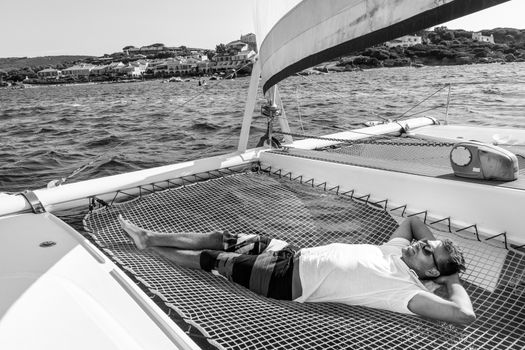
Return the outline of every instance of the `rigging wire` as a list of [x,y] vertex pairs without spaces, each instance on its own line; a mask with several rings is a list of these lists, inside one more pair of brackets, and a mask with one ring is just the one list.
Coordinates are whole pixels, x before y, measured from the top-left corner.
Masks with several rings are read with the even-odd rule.
[[299,96],[298,92],[299,90],[298,86],[296,86],[296,94],[297,110],[299,118],[300,126],[303,134],[305,134],[301,113],[300,109]]
[[436,91],[419,102],[415,105],[410,108],[398,117],[393,120],[396,121],[397,121],[402,118],[409,112],[417,107],[432,97],[442,90],[446,88],[447,86],[450,87],[450,83],[447,83]]
[[[445,107],[447,108],[445,112],[448,117],[448,110],[451,105],[460,105],[456,104],[450,103],[451,84],[447,83],[409,109],[393,120],[389,120],[380,116],[377,116],[389,122],[399,121],[403,118],[409,118],[423,113]],[[296,133],[279,131],[275,131],[276,134],[289,135],[293,137],[299,137],[332,141],[342,142],[359,143],[374,142],[374,138],[377,138],[377,135],[359,131],[351,130],[344,130],[348,132],[372,137],[372,140],[368,141],[364,140],[351,140],[339,138],[321,137],[313,135],[307,135],[304,130],[303,123],[319,126],[326,128],[342,129],[334,125],[319,124],[312,121],[303,121],[300,111],[300,104],[298,90],[298,86],[296,86],[296,101],[302,134]],[[424,110],[409,114],[407,113],[419,106],[448,86],[447,103],[438,104]],[[323,86],[312,80],[307,79],[314,84],[342,98],[342,96],[330,89]],[[522,144],[502,143],[498,144],[502,146],[523,146]],[[397,139],[398,137],[391,135],[382,135],[383,138],[392,139]],[[451,142],[443,142],[438,145],[449,146],[456,144]],[[426,139],[420,139],[422,145],[429,145]],[[276,116],[276,118],[284,118],[280,116]],[[416,137],[412,136],[412,138],[419,139]],[[436,145],[436,143],[432,143],[431,145]],[[413,141],[412,144],[416,144]],[[302,77],[306,79],[303,75]],[[520,153],[519,155],[523,157]]]
[[[412,114],[407,115],[403,118],[410,118],[417,115],[430,111],[434,110],[447,106],[446,104],[440,104],[418,112],[416,112]],[[395,119],[394,121],[399,121],[399,119]]]
[[[344,129],[343,128],[344,132],[367,136],[371,136],[373,137],[378,135],[374,134],[373,134],[360,131]],[[311,121],[307,122],[305,122],[305,123],[322,127],[326,127],[341,130],[342,128],[332,125],[325,125],[317,124]],[[287,133],[279,131],[275,131],[273,132],[278,133],[297,137],[301,137],[301,136],[301,134],[291,133]],[[310,135],[308,135],[304,134],[302,137],[311,138],[317,138]],[[397,138],[396,136],[386,135],[382,135],[382,136],[390,138]],[[345,140],[348,142],[353,140],[341,139],[335,139],[338,141]],[[284,117],[278,116],[274,117],[277,118],[282,118]],[[260,119],[262,117],[259,117],[259,121]]]
[[[394,122],[399,120],[403,118],[406,114],[420,105],[447,87],[449,88],[449,92],[448,103],[446,104],[448,110],[450,99],[450,94],[451,84],[447,83],[431,94],[403,113],[399,116],[393,119]],[[322,85],[313,80],[308,78],[304,75],[301,75],[304,79],[329,92],[333,94],[346,100],[346,97],[333,90]],[[373,115],[385,121],[392,121],[387,118],[385,118],[377,114],[372,111],[370,111]],[[412,114],[406,117],[413,116],[433,109],[435,108],[430,109],[426,110],[419,113]],[[442,107],[446,105],[444,105],[438,107]]]
[[[449,86],[449,94],[450,92],[450,83],[447,83],[418,103],[393,120],[382,117],[378,115],[376,116],[387,122],[398,122],[403,118],[407,118],[446,106],[448,110],[448,104],[441,104],[428,108],[428,109],[407,115],[407,113],[411,111],[432,97],[445,88]],[[313,138],[330,140],[335,141],[355,142],[359,142],[359,140],[352,140],[333,138],[322,138],[311,135],[306,135],[304,130],[302,116],[300,112],[300,105],[298,91],[298,86],[296,86],[296,94],[297,107],[302,134],[289,132],[277,131],[275,132],[284,135],[288,135],[294,137]],[[331,89],[319,84],[313,80],[307,78],[303,75],[300,76],[319,87],[330,92],[339,97],[346,99],[347,98]],[[372,137],[376,137],[376,134],[367,133],[362,131],[350,130],[345,129],[346,132]],[[321,125],[317,124],[318,126],[327,127],[340,130],[340,128],[334,125]],[[382,135],[387,138],[394,139],[398,136],[388,135]],[[307,121],[308,124],[317,125],[313,121]],[[274,116],[277,118],[285,118],[281,116]],[[285,108],[282,105],[281,108]],[[448,101],[450,101],[450,97]]]
[[95,162],[103,157],[113,150],[118,148],[127,141],[122,141],[110,150],[107,151],[103,153],[99,154],[92,158],[92,160],[84,164],[77,168],[69,175],[58,180],[53,180],[48,183],[48,188],[56,187],[61,185],[67,181],[68,180],[74,177],[89,167],[91,167]]

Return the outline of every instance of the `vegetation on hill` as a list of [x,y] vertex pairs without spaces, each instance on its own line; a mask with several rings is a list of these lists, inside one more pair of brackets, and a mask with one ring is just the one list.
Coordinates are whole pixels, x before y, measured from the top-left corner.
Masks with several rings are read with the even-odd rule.
[[[415,34],[422,37],[423,43],[408,47],[394,47],[390,48],[384,45],[375,46],[355,53],[351,56],[342,57],[334,64],[324,64],[315,69],[323,71],[340,71],[359,68],[390,67],[413,65],[447,65],[483,63],[525,61],[525,29],[501,28],[481,31],[483,35],[488,36],[493,35],[495,44],[473,41],[472,32],[463,30],[451,30],[444,27],[437,27],[432,31],[421,31]],[[100,58],[91,56],[50,56],[30,58],[0,58],[0,82],[4,80],[16,82],[23,81],[26,77],[35,78],[37,72],[46,68],[64,69],[78,63],[88,63],[99,64],[111,62],[121,62],[126,63],[140,58],[131,56],[124,52],[117,52]],[[182,46],[175,51],[166,51],[140,56],[152,59],[174,57],[178,55],[189,55],[192,49]],[[215,51],[209,50],[205,51],[201,50],[211,58],[216,54],[227,53],[226,45],[218,44]],[[165,46],[160,43],[156,43],[149,46]],[[134,47],[126,46],[123,51]]]
[[488,36],[493,35],[495,43],[472,41],[472,32],[463,30],[450,30],[445,27],[438,27],[431,31],[422,31],[416,34],[421,36],[424,43],[408,47],[394,47],[390,48],[384,45],[368,48],[353,55],[341,58],[333,70],[361,68],[405,66],[414,64],[429,65],[448,65],[503,62],[525,61],[525,30],[521,30],[509,28],[499,28],[481,31],[483,35]]
[[0,69],[7,71],[18,69],[27,68],[37,69],[41,67],[43,69],[51,67],[61,69],[56,67],[66,67],[91,57],[93,56],[44,56],[42,57],[35,57],[31,58],[25,57],[20,57],[0,58]]
[[82,56],[48,56],[28,58],[26,57],[20,57],[0,58],[0,78],[4,75],[6,76],[6,80],[17,81],[21,81],[28,77],[32,77],[36,76],[36,72],[47,68],[64,69],[80,62],[83,62],[88,59],[93,58],[92,56]]

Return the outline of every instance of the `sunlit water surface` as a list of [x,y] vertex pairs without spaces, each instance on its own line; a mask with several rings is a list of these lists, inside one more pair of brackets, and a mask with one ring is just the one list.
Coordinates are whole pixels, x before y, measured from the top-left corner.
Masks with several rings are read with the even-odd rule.
[[[90,165],[68,182],[115,174],[225,153],[236,149],[249,81],[249,77],[234,80],[208,81],[207,86],[199,86],[197,80],[175,83],[164,83],[158,80],[134,83],[45,86],[16,90],[0,90],[0,192],[12,192],[45,186],[50,180],[66,177],[84,165]],[[448,114],[448,123],[513,128],[525,128],[525,63],[462,66],[377,69],[353,72],[291,77],[279,86],[286,113],[293,132],[309,134],[324,134],[362,126],[363,121],[391,119],[401,116],[419,116],[428,115],[443,120],[446,115],[446,104],[449,90],[444,84],[452,84]],[[260,94],[250,143],[253,147],[266,129],[265,120],[258,111],[262,98]]]

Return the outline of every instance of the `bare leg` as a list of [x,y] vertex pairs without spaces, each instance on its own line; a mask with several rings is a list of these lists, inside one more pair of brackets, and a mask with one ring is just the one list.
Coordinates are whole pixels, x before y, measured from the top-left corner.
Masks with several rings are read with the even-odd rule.
[[160,255],[166,258],[175,264],[179,266],[197,269],[201,269],[200,262],[200,257],[201,251],[191,250],[182,250],[173,248],[165,247],[152,247],[151,249],[158,253]]
[[223,250],[223,236],[222,231],[219,230],[206,233],[179,232],[175,233],[163,233],[145,229],[138,226],[125,219],[119,214],[119,220],[122,228],[133,240],[138,249],[145,249],[151,247],[170,247],[189,250],[201,250],[206,249],[219,250]]

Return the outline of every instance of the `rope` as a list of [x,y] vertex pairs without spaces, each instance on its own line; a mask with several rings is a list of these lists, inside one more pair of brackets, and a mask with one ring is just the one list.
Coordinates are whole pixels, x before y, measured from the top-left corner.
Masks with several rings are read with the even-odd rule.
[[299,97],[298,90],[298,86],[296,86],[296,95],[297,107],[297,111],[298,113],[301,130],[303,134],[305,133],[303,125],[303,123],[300,108]]
[[[91,166],[98,160],[109,153],[111,150],[109,150],[105,152],[96,156],[90,161],[74,170],[71,174],[58,180],[52,180],[52,181],[48,183],[48,187],[56,187],[61,185],[67,181],[80,173],[86,169]],[[121,145],[125,143],[125,141],[121,142],[112,149],[116,149],[120,147]]]
[[[405,116],[405,118],[410,118],[417,115],[430,111],[435,110],[442,107],[447,106],[444,104],[440,104],[442,105],[437,105],[435,106],[422,111],[418,112]],[[400,119],[396,119],[393,121],[397,121]]]

